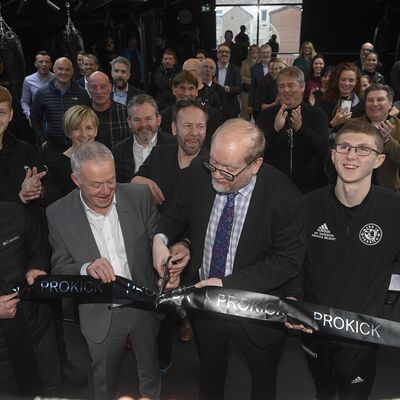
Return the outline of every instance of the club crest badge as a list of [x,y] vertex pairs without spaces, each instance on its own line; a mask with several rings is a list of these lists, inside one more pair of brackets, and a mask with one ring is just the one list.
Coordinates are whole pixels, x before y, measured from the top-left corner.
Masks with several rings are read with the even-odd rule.
[[368,223],[362,227],[359,233],[359,238],[362,243],[368,246],[373,246],[379,243],[382,238],[383,235],[382,230],[379,226],[373,223]]

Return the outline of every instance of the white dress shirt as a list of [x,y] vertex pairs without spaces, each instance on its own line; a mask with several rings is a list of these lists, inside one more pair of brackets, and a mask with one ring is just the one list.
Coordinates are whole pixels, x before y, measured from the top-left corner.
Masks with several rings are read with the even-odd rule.
[[149,155],[154,147],[156,146],[157,142],[157,134],[154,135],[154,136],[146,147],[143,146],[139,144],[135,135],[134,134],[133,153],[135,164],[135,173],[136,173]]

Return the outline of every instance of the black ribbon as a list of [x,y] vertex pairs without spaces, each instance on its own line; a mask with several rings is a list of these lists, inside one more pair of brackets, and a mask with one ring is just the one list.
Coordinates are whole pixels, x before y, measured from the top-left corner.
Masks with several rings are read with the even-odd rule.
[[300,323],[318,332],[377,344],[400,347],[400,323],[370,316],[319,305],[279,298],[274,296],[239,290],[215,287],[210,287],[198,289],[193,287],[177,289],[159,296],[151,290],[144,288],[125,278],[119,277],[112,283],[107,284],[87,276],[41,276],[36,279],[34,284],[30,286],[26,283],[15,287],[12,291],[18,291],[21,298],[26,299],[42,297],[48,298],[73,297],[84,303],[118,303],[135,306],[137,304],[146,306],[154,309],[155,302],[161,306],[169,306],[215,312],[228,315],[236,318],[253,319],[261,321]]

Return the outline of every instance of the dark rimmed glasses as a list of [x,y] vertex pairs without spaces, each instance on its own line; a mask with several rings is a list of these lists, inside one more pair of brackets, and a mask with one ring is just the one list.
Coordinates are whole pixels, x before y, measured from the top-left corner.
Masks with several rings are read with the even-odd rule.
[[372,148],[365,146],[352,146],[348,144],[344,143],[338,143],[334,145],[334,150],[338,153],[343,154],[347,154],[352,150],[350,149],[354,149],[356,154],[359,156],[368,156],[372,153],[370,152],[374,152],[377,154],[383,154],[378,151]]
[[218,171],[222,177],[229,181],[233,181],[236,177],[249,167],[252,163],[253,163],[258,159],[255,159],[249,163],[242,169],[237,173],[233,174],[229,172],[222,169],[220,169],[216,167],[212,164],[210,162],[204,161],[203,162],[204,167],[213,173],[217,172]]

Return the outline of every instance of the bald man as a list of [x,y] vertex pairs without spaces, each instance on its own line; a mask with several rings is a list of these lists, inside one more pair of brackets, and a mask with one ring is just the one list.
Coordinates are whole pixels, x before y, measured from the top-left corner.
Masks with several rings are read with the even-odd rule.
[[202,78],[203,62],[195,58],[192,58],[185,61],[183,65],[182,69],[190,72],[194,75],[198,81],[198,93],[197,98],[202,104],[207,106],[212,107],[220,111],[222,110],[221,101],[219,96],[216,91],[212,88],[208,86],[203,84]]
[[87,80],[87,88],[91,98],[91,107],[95,112],[99,119],[99,126],[96,140],[102,143],[111,149],[118,143],[131,135],[127,121],[128,117],[126,106],[112,100],[111,97],[112,86],[107,75],[100,71],[96,71],[89,76]]
[[[371,42],[367,42],[362,44],[360,50],[359,55],[360,53],[360,58],[357,60],[353,62],[362,72],[365,68],[365,60],[367,56],[370,52],[374,52],[374,46]],[[381,63],[379,62],[376,69],[379,73],[383,74],[383,68]]]
[[83,104],[87,104],[89,100],[86,91],[72,80],[73,74],[73,64],[68,58],[62,57],[56,60],[53,67],[53,71],[55,76],[48,84],[38,89],[32,104],[30,114],[32,126],[35,132],[38,143],[42,151],[43,160],[46,162],[50,161],[70,147],[70,141],[64,134],[62,123],[64,112],[74,105]]

